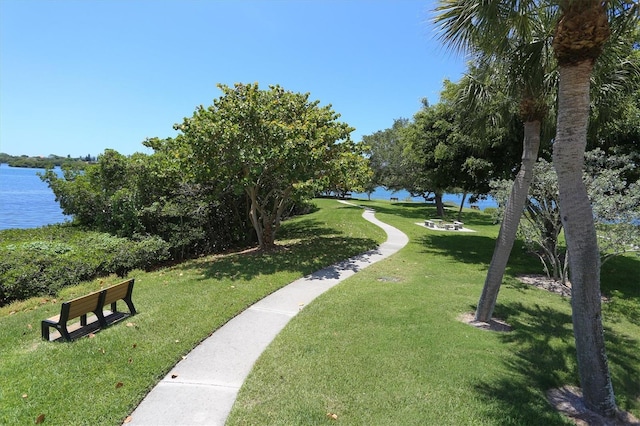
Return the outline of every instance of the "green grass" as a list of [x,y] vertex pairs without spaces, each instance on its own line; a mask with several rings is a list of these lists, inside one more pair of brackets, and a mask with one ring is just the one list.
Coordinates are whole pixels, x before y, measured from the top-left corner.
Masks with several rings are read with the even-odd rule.
[[[433,209],[423,205],[357,201],[375,207],[378,218],[403,230],[412,240],[403,251],[364,270],[325,293],[298,314],[261,357],[242,389],[228,423],[247,424],[452,425],[552,425],[569,424],[549,407],[543,395],[548,388],[577,382],[569,300],[520,284],[513,275],[541,271],[537,260],[524,254],[516,243],[495,313],[515,327],[513,333],[488,333],[458,322],[459,313],[474,311],[498,230],[487,215],[473,211],[464,212],[465,225],[479,232],[471,234],[430,231],[414,224],[434,215]],[[301,276],[375,246],[386,238],[380,229],[361,219],[361,211],[329,200],[318,200],[319,212],[285,222],[280,236],[287,246],[267,255],[247,253],[205,258],[149,273],[135,271],[134,301],[139,314],[115,326],[69,344],[41,342],[39,321],[59,312],[59,302],[119,280],[115,277],[64,290],[57,300],[33,299],[0,309],[0,424],[33,424],[41,413],[49,425],[118,425],[177,361],[209,334],[252,303]],[[610,365],[619,405],[640,417],[640,315],[640,262],[632,256],[606,262],[602,276],[603,292],[610,299],[603,308]]]
[[[511,333],[492,333],[476,329],[459,321],[459,314],[473,311],[481,290],[497,232],[488,217],[476,212],[466,212],[463,222],[478,233],[468,234],[431,231],[414,224],[434,213],[423,206],[408,203],[403,206],[363,202],[376,208],[378,218],[399,228],[410,236],[411,243],[399,253],[366,269],[318,298],[293,319],[262,356],[242,388],[229,420],[228,425],[315,425],[339,423],[353,425],[554,425],[571,424],[546,404],[545,390],[567,384],[578,384],[569,300],[519,283],[514,274],[540,272],[539,263],[515,247],[495,313],[515,327]],[[603,292],[612,296],[604,308],[608,355],[618,402],[621,408],[640,414],[640,325],[637,314],[640,301],[640,262],[633,257],[617,259],[603,270]]]
[[43,413],[46,425],[119,425],[146,394],[178,361],[209,334],[257,300],[298,278],[330,264],[374,247],[385,238],[384,232],[363,220],[360,209],[347,207],[332,200],[317,200],[321,209],[316,213],[285,222],[280,237],[283,248],[269,254],[237,254],[205,258],[149,273],[137,271],[131,274],[136,280],[133,299],[139,314],[121,323],[95,334],[94,338],[82,338],[70,344],[42,342],[40,336],[40,320],[59,313],[60,302],[120,280],[116,277],[63,290],[57,299],[34,299],[0,308],[0,425],[32,424]]

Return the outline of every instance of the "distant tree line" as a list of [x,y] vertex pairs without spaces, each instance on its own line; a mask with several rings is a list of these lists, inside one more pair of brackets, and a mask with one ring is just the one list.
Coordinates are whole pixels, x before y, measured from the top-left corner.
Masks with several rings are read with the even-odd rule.
[[22,156],[14,156],[4,153],[0,153],[0,163],[5,163],[12,167],[37,168],[45,168],[62,167],[63,165],[76,164],[84,164],[93,163],[96,161],[96,157],[89,154],[85,156],[71,158],[70,154],[65,157],[53,154],[46,157],[21,155]]

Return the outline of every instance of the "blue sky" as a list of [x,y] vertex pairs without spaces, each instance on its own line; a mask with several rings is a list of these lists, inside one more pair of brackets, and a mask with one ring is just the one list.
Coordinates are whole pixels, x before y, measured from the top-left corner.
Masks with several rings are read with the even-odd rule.
[[191,115],[198,104],[208,106],[221,94],[216,83],[257,82],[266,90],[269,84],[278,84],[290,91],[307,93],[322,105],[331,104],[345,122],[356,128],[351,137],[355,140],[391,126],[395,118],[411,118],[425,97],[432,103],[437,102],[443,79],[458,80],[465,68],[465,58],[443,49],[429,21],[436,2],[408,0],[264,0],[260,1],[130,0],[67,1],[0,0],[0,152],[16,155],[98,155],[109,147],[127,155],[137,151],[150,152],[140,143],[146,138],[176,136],[172,125]]

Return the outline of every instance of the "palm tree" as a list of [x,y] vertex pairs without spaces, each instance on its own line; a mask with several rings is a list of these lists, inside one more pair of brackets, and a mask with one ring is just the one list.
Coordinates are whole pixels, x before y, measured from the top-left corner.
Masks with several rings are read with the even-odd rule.
[[560,212],[569,253],[569,265],[572,288],[572,316],[580,380],[585,404],[588,408],[606,417],[614,417],[618,414],[607,362],[601,316],[600,279],[600,259],[592,209],[582,177],[590,106],[590,81],[593,68],[611,34],[611,28],[622,31],[629,22],[637,27],[638,7],[636,3],[622,2],[618,5],[600,0],[559,0],[560,15],[553,41],[553,47],[559,66],[557,133],[553,147],[553,162],[558,176]]
[[558,176],[560,211],[569,253],[569,264],[572,286],[572,312],[579,373],[585,404],[588,408],[606,417],[616,417],[619,412],[616,406],[606,356],[601,318],[599,254],[591,206],[582,178],[590,103],[589,94],[592,69],[613,31],[622,32],[638,28],[638,3],[625,0],[489,0],[481,2],[470,0],[441,0],[439,22],[443,31],[443,39],[455,47],[471,49],[480,55],[509,58],[508,39],[523,41],[528,40],[516,38],[539,26],[540,17],[557,18],[552,46],[559,68],[557,133],[553,146],[553,162]]
[[435,21],[441,30],[441,39],[455,49],[468,51],[475,56],[480,69],[486,68],[494,72],[507,74],[508,90],[512,95],[519,98],[520,113],[524,126],[524,132],[521,165],[513,185],[505,210],[499,233],[475,315],[475,321],[490,322],[508,260],[514,243],[530,185],[533,179],[533,169],[538,156],[542,123],[546,119],[548,108],[548,76],[553,65],[550,47],[553,26],[552,15],[536,9],[535,2],[512,0],[491,0],[480,3],[472,0],[441,0]]

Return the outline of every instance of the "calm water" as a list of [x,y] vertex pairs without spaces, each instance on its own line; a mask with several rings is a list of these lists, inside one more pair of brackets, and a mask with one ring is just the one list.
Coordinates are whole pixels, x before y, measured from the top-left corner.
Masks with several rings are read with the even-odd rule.
[[[44,172],[44,169],[21,168],[10,167],[6,164],[0,164],[0,229],[23,228],[34,228],[50,224],[61,223],[72,218],[63,215],[53,193],[45,183],[41,181],[37,173]],[[408,192],[404,191],[393,192],[379,188],[371,194],[371,199],[389,200],[390,197],[395,197],[402,201],[424,202],[424,198],[412,198]],[[462,196],[458,194],[445,194],[442,199],[446,202],[452,202],[459,205]],[[490,198],[475,203],[482,210],[487,207],[496,207],[495,201]],[[353,193],[354,198],[367,199],[367,194]],[[470,205],[467,199],[465,207]]]
[[0,164],[0,229],[23,228],[35,228],[50,224],[60,223],[71,218],[63,215],[53,193],[46,183],[41,181],[36,173],[45,171],[43,169],[21,168],[10,167],[6,164]]
[[[377,188],[371,195],[371,200],[388,200],[392,197],[398,198],[399,201],[425,202],[424,198],[420,197],[411,197],[407,191],[397,191],[395,192],[387,190],[383,188]],[[479,200],[473,204],[478,206],[481,211],[488,207],[497,207],[497,204],[495,200],[489,197],[485,200]],[[459,206],[462,199],[462,194],[443,194],[443,202],[449,202],[453,203],[457,206]],[[368,195],[364,193],[352,193],[353,198],[368,199]],[[469,196],[465,201],[464,207],[470,207]]]

